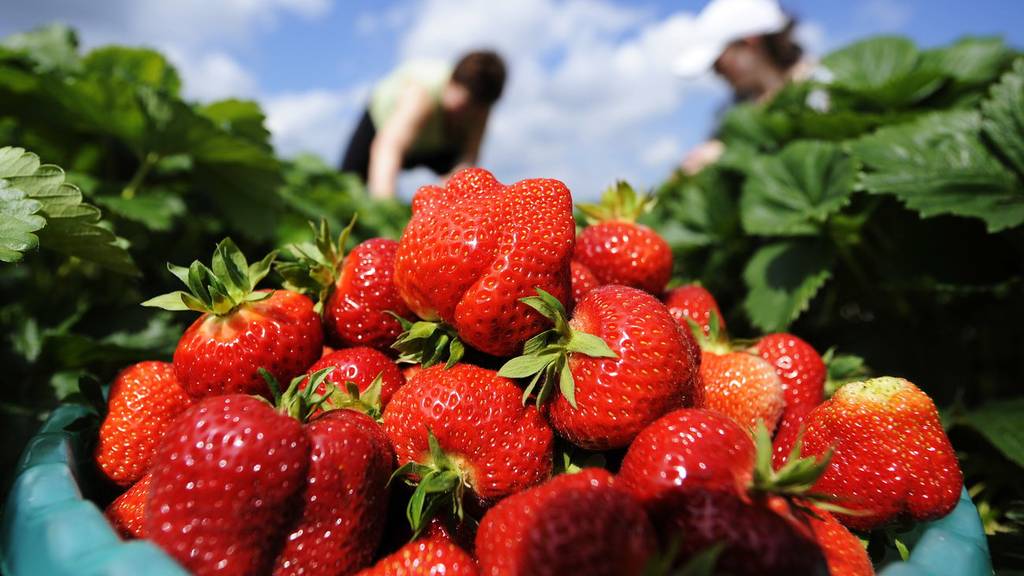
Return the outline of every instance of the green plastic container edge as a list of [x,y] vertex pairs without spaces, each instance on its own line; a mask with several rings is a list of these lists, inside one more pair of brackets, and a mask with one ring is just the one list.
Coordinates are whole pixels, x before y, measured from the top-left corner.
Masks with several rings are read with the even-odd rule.
[[[63,428],[86,412],[80,406],[66,405],[57,408],[26,448],[18,467],[16,479],[8,496],[0,529],[0,558],[4,574],[11,576],[39,576],[124,575],[179,576],[189,574],[156,546],[146,541],[122,541],[96,506],[82,495],[77,478],[76,437]],[[922,525],[915,531],[910,559],[906,562],[891,562],[878,573],[882,576],[990,576],[992,571],[987,541],[976,509],[965,490],[957,507],[945,518]]]

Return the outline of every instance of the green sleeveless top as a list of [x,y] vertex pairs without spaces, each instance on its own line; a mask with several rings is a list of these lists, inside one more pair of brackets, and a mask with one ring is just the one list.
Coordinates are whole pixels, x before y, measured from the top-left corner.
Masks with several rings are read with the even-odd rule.
[[441,100],[443,89],[451,78],[452,68],[447,62],[430,60],[411,60],[395,69],[392,73],[377,83],[371,94],[369,110],[372,121],[378,131],[385,126],[394,113],[400,98],[406,86],[410,84],[418,85],[426,89],[432,98],[433,110],[411,147],[412,152],[432,152],[450,149],[455,143],[450,142],[444,127]]

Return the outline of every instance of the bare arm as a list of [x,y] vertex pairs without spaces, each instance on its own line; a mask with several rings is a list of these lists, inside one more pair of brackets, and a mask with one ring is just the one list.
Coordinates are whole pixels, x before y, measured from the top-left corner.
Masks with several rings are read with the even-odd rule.
[[409,86],[404,92],[393,115],[386,124],[382,126],[371,144],[368,186],[371,196],[375,198],[392,198],[396,195],[397,179],[405,152],[409,149],[431,113],[432,105],[430,95],[424,88],[417,86]]
[[466,146],[459,164],[466,166],[471,166],[476,165],[479,159],[479,154],[483,137],[489,117],[490,111],[489,109],[482,113],[477,122],[476,121],[467,134]]

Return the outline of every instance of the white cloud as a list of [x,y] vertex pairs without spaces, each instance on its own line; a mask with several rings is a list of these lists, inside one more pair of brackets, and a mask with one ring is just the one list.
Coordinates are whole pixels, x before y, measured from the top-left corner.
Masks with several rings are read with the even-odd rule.
[[165,52],[177,68],[183,80],[184,93],[187,98],[203,101],[209,101],[231,97],[240,98],[251,98],[257,95],[257,82],[236,60],[226,53],[217,51],[207,53],[189,54],[174,48],[169,48]]
[[272,134],[276,150],[281,154],[289,156],[304,152],[314,152],[332,164],[339,158],[343,147],[352,131],[364,104],[368,90],[368,86],[358,86],[340,91],[315,90],[304,92],[275,95],[264,99],[264,107],[267,114],[267,125]]
[[641,158],[644,164],[648,166],[659,167],[671,162],[678,162],[681,157],[683,152],[681,143],[677,137],[670,135],[662,135],[654,140],[642,151]]
[[869,0],[857,4],[857,18],[861,20],[876,32],[888,32],[899,31],[909,22],[912,15],[911,7],[897,0]]

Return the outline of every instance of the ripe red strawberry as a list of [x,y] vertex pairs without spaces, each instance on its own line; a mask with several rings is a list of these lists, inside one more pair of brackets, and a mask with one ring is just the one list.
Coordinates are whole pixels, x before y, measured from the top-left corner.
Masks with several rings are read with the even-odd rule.
[[[307,373],[311,374],[329,367],[335,368],[327,375],[325,383],[316,393],[325,394],[328,382],[335,384],[340,391],[347,392],[346,383],[354,383],[360,392],[366,392],[376,378],[380,377],[381,382],[380,386],[378,411],[387,405],[395,391],[407,382],[401,371],[391,358],[375,349],[366,347],[343,348],[323,357],[310,367]],[[326,405],[331,406],[333,401],[327,400]]]
[[176,292],[153,298],[143,304],[170,310],[194,310],[204,313],[185,332],[179,341],[174,356],[174,366],[177,377],[183,388],[194,397],[239,393],[250,393],[269,396],[269,389],[257,370],[264,367],[279,380],[287,381],[300,374],[321,356],[322,334],[320,320],[308,298],[292,291],[254,291],[255,286],[268,272],[275,253],[250,266],[231,240],[226,239],[216,246],[210,269],[197,261],[188,269],[169,265],[169,269],[188,286],[191,293]]
[[145,538],[144,521],[144,512],[152,476],[147,473],[126,491],[115,499],[105,510],[105,514],[113,526],[124,540]]
[[300,508],[310,456],[310,443],[299,421],[276,411],[267,403],[251,396],[234,394],[204,398],[189,409],[169,428],[154,460],[152,483],[143,526],[148,537],[194,574],[253,574],[269,572],[295,514]]
[[671,493],[699,489],[722,489],[733,487],[740,493],[751,483],[754,466],[755,448],[749,432],[727,416],[714,411],[698,409],[679,409],[663,416],[641,432],[629,447],[618,474],[618,485],[627,490],[652,513],[662,507]]
[[443,321],[452,327],[463,342],[483,352],[498,356],[510,356],[520,349],[526,340],[545,329],[547,321],[518,299],[532,295],[537,286],[566,301],[571,295],[570,265],[576,235],[569,190],[559,181],[547,179],[524,180],[506,187],[485,170],[470,167],[450,177],[445,188],[424,187],[415,195],[412,218],[402,235],[397,252],[394,281],[401,296],[415,314],[427,321]]
[[364,414],[350,410],[340,409],[323,413],[305,426],[305,431],[310,440],[311,453],[301,518],[292,528],[285,545],[276,560],[275,576],[349,574],[372,564],[373,555],[381,539],[387,514],[388,493],[387,484],[394,467],[394,454],[387,436],[376,422]]
[[396,392],[383,415],[384,427],[392,441],[401,467],[395,476],[408,475],[418,480],[417,489],[424,493],[410,499],[408,515],[414,530],[420,531],[425,525],[424,509],[434,509],[434,500],[451,498],[456,513],[461,513],[461,495],[467,491],[483,502],[494,501],[542,482],[551,475],[553,434],[537,408],[523,405],[521,390],[511,381],[490,370],[467,364],[458,364],[450,368],[436,366],[422,370]]
[[527,343],[523,355],[508,362],[500,371],[504,376],[532,379],[526,390],[528,396],[541,381],[536,401],[541,406],[554,389],[557,380],[560,392],[549,405],[549,419],[560,435],[577,445],[594,451],[626,446],[646,426],[664,414],[692,402],[692,380],[698,365],[697,346],[690,334],[680,328],[657,299],[639,289],[610,285],[591,290],[577,305],[571,321],[566,321],[564,307],[549,294],[539,291],[540,296],[523,300],[554,321],[555,327]]
[[809,517],[810,524],[827,561],[830,574],[834,576],[874,576],[875,573],[869,556],[861,540],[850,532],[829,513],[821,510],[815,510],[816,517]]
[[588,268],[602,285],[615,284],[637,288],[658,295],[662,293],[672,274],[672,252],[666,241],[651,229],[634,221],[654,204],[652,199],[638,197],[633,188],[624,182],[619,182],[604,193],[601,205],[579,205],[580,210],[588,217],[590,225],[583,229],[578,237],[574,259]]
[[718,543],[725,546],[715,566],[715,572],[737,576],[767,576],[822,575],[828,574],[826,561],[804,516],[795,514],[787,501],[779,496],[765,495],[745,498],[731,490],[716,490],[696,489],[685,494],[674,493],[653,519],[666,543],[677,542],[680,564]]
[[590,270],[584,265],[574,260],[570,262],[572,294],[574,303],[578,302],[591,290],[599,286],[600,283]]
[[617,488],[611,475],[603,469],[588,468],[574,474],[562,474],[541,485],[503,499],[483,517],[477,534],[476,552],[482,574],[492,576],[554,576],[573,573],[600,576],[626,576],[642,574],[656,547],[655,535],[643,509],[627,492]]
[[325,219],[317,226],[312,224],[314,239],[313,244],[296,244],[289,247],[294,259],[276,263],[275,268],[285,279],[286,288],[308,295],[317,302],[316,309],[322,312],[324,328],[328,342],[336,348],[364,346],[387,350],[401,333],[401,325],[391,313],[404,317],[412,317],[411,312],[399,296],[393,280],[395,256],[398,244],[393,239],[377,238],[364,241],[345,254],[345,246],[355,223],[354,217],[335,242]]
[[357,245],[345,258],[332,293],[324,308],[324,321],[330,343],[338,347],[363,345],[381,349],[388,349],[402,331],[399,323],[389,312],[405,317],[411,317],[412,313],[399,296],[393,280],[395,260],[398,244],[395,240],[374,238]]
[[372,567],[359,572],[357,576],[477,576],[478,572],[474,559],[453,543],[445,540],[433,538],[425,538],[410,542],[394,553],[382,559]]
[[900,378],[885,377],[847,384],[838,390],[833,397],[810,412],[805,419],[804,454],[821,454],[834,449],[829,467],[815,485],[815,490],[836,496],[843,507],[859,512],[855,515],[836,513],[837,518],[852,529],[869,530],[899,520],[926,521],[944,516],[957,504],[962,487],[962,475],[953,449],[944,431],[932,400],[912,383]]
[[157,446],[165,431],[177,416],[192,404],[193,400],[178,384],[172,364],[164,362],[146,361],[129,366],[118,374],[110,388],[107,413],[101,426],[95,456],[97,464],[107,477],[122,486],[129,486],[138,481],[148,470]]
[[801,428],[805,415],[822,401],[827,374],[827,370],[822,358],[809,343],[792,334],[784,333],[774,333],[763,337],[748,351],[760,356],[773,365],[782,382],[785,399],[785,405],[776,433],[777,439],[773,458],[780,460],[785,458]]
[[700,366],[700,379],[703,384],[704,400],[701,407],[719,411],[729,416],[748,429],[753,429],[759,420],[763,421],[770,432],[774,430],[785,405],[782,383],[771,364],[759,357],[745,352],[731,352],[720,354],[704,350]]
[[687,330],[691,329],[689,322],[691,321],[701,328],[704,336],[711,337],[712,316],[717,323],[718,328],[723,334],[726,329],[725,321],[713,296],[702,286],[698,284],[688,284],[668,291],[664,296],[663,301],[671,314],[682,327]]

